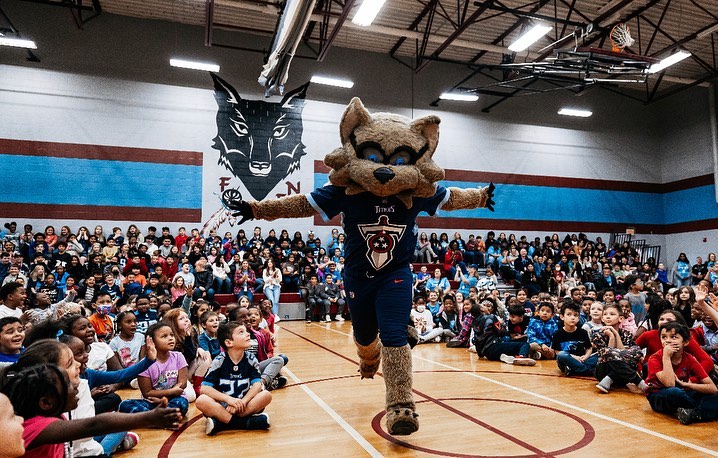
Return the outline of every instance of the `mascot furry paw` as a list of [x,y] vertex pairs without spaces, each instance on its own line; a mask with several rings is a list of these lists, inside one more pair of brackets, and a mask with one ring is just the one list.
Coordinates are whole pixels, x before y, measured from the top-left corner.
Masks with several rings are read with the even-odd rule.
[[327,155],[324,162],[332,169],[329,176],[330,184],[305,195],[296,195],[256,202],[234,201],[224,203],[244,220],[255,218],[267,220],[308,217],[319,213],[326,221],[341,213],[347,240],[345,251],[345,290],[351,313],[362,378],[373,378],[382,362],[386,391],[387,430],[392,434],[410,434],[418,430],[419,425],[412,392],[412,361],[407,329],[412,303],[412,274],[408,267],[417,241],[416,218],[421,211],[433,216],[437,211],[485,207],[493,211],[493,185],[478,189],[444,188],[436,184],[444,178],[444,172],[433,160],[439,137],[439,117],[429,116],[412,121],[402,116],[385,113],[370,114],[358,98],[354,98],[344,112],[340,125],[341,147]]

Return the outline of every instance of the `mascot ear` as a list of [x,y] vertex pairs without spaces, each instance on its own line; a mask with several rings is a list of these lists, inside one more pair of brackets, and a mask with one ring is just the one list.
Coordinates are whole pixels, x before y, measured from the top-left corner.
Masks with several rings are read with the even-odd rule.
[[421,135],[426,138],[429,148],[429,153],[435,151],[439,138],[439,128],[440,118],[437,116],[432,115],[417,119],[411,122],[410,126],[411,130]]
[[237,104],[241,98],[233,87],[216,74],[210,73],[211,76],[214,82],[215,91],[214,95],[218,105],[221,108],[226,107],[227,104]]
[[340,133],[342,145],[347,143],[351,134],[357,127],[371,123],[371,117],[368,111],[364,107],[360,99],[355,97],[351,100],[342,117],[340,124]]

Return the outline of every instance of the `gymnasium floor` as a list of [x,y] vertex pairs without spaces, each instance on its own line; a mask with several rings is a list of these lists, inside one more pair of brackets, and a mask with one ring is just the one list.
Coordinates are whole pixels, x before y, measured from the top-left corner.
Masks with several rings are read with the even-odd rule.
[[[121,456],[195,457],[256,456],[342,456],[508,456],[512,457],[591,456],[718,456],[718,439],[715,422],[683,426],[675,419],[653,413],[644,397],[620,388],[607,395],[597,394],[593,379],[571,379],[561,376],[554,361],[539,361],[535,367],[516,367],[479,359],[465,349],[450,349],[441,344],[426,344],[414,348],[414,387],[421,424],[420,430],[413,435],[392,437],[385,432],[383,418],[384,383],[380,375],[371,380],[359,380],[350,322],[325,324],[284,321],[278,324],[278,352],[287,354],[291,362],[284,370],[289,382],[286,388],[273,392],[273,401],[267,409],[272,425],[269,431],[243,431],[223,432],[213,437],[205,436],[203,419],[192,404],[185,423],[179,431],[142,430],[140,447]],[[126,391],[120,394],[131,396],[137,393]]]

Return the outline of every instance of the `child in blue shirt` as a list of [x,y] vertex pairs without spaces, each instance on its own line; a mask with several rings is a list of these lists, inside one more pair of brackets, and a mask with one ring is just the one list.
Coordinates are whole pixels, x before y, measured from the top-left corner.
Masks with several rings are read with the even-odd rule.
[[7,316],[0,319],[0,363],[16,363],[23,349],[23,341],[25,336],[24,327],[20,319],[13,316]]
[[558,328],[557,322],[554,318],[554,310],[553,305],[549,302],[541,302],[538,307],[538,311],[537,315],[531,318],[527,327],[526,333],[532,354],[533,359],[554,359],[556,355],[554,350],[551,347],[552,339]]
[[208,352],[213,359],[219,355],[221,351],[219,342],[217,338],[217,333],[219,325],[219,317],[217,313],[212,311],[205,311],[200,317],[200,324],[203,330],[198,339],[199,347]]
[[244,325],[232,321],[218,326],[217,337],[224,353],[215,358],[202,383],[201,394],[195,402],[196,407],[206,416],[205,431],[207,435],[213,435],[223,430],[246,429],[268,429],[270,425],[268,414],[260,413],[271,401],[272,397],[270,393],[264,390],[256,359],[245,353],[250,345],[250,335]]
[[152,309],[150,303],[150,298],[143,297],[136,300],[136,309],[135,314],[137,322],[137,326],[136,331],[144,335],[149,327],[158,322],[158,316],[156,310]]

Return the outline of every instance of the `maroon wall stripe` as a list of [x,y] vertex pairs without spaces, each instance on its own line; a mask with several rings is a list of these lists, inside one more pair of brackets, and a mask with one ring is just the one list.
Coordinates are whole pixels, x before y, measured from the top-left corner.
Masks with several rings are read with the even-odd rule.
[[57,219],[122,221],[173,222],[201,222],[201,209],[165,208],[102,206],[68,205],[42,204],[8,203],[0,203],[0,214],[3,218],[32,219]]
[[100,145],[64,143],[6,139],[0,139],[0,154],[19,155],[42,156],[69,158],[140,162],[202,166],[203,153],[194,151],[182,151]]
[[[522,231],[557,232],[585,232],[600,233],[625,232],[627,227],[634,227],[637,234],[670,234],[718,229],[718,219],[702,220],[662,225],[658,224],[653,225],[626,223],[612,223],[569,221],[530,220],[490,219],[482,218],[418,217],[417,224],[421,227],[450,231],[461,230],[485,230],[494,229]],[[315,215],[313,223],[317,226],[341,226],[341,217],[336,217],[326,223],[319,215]]]
[[[657,193],[661,194],[713,184],[714,178],[713,173],[667,183],[656,183],[595,179],[562,177],[556,176],[527,175],[492,172],[446,169],[446,180],[455,181],[503,184],[509,184],[535,186],[557,187],[619,191]],[[315,161],[315,173],[329,173],[330,169],[321,161]]]

